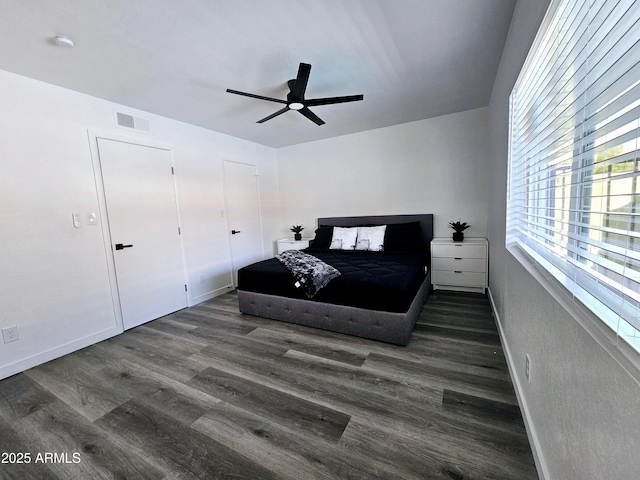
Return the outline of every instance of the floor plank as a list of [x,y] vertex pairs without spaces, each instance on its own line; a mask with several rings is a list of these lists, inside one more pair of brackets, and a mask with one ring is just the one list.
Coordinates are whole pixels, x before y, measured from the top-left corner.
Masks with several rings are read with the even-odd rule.
[[328,440],[334,442],[338,442],[351,416],[308,401],[286,392],[268,387],[228,373],[209,367],[189,381],[188,384],[246,410],[254,412],[293,430],[300,430]]
[[409,344],[405,347],[239,314],[235,291],[142,325],[123,334],[9,378],[0,381],[0,450],[8,452],[79,454],[80,462],[0,466],[0,479],[153,478],[347,479],[526,480],[538,477],[488,299],[485,295],[438,291],[428,297]]
[[122,405],[95,422],[100,427],[112,437],[119,438],[143,458],[151,460],[168,474],[178,475],[182,478],[202,479],[207,478],[264,479],[277,478],[275,474],[258,464],[246,460],[241,454],[230,449],[199,432],[183,425],[158,411],[133,400]]

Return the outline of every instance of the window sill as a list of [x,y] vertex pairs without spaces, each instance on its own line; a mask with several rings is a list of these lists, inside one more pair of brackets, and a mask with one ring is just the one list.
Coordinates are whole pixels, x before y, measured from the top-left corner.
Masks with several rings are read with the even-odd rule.
[[618,338],[614,332],[588,308],[578,300],[556,279],[516,244],[509,244],[505,247],[515,258],[541,285],[614,360],[640,385],[640,354],[623,340]]

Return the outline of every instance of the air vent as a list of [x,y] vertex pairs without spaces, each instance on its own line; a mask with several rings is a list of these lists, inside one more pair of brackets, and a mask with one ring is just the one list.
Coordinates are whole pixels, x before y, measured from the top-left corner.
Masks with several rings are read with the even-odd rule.
[[150,127],[149,120],[137,117],[120,112],[116,112],[116,125],[123,128],[132,129],[143,132],[150,133]]

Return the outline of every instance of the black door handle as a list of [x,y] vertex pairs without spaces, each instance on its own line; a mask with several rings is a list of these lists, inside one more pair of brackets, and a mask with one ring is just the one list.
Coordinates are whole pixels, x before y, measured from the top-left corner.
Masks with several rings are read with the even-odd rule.
[[241,231],[237,230],[232,230],[231,233],[235,235],[236,234],[241,233]]
[[115,244],[115,250],[121,250],[125,248],[130,248],[134,246],[132,244],[128,245],[124,245],[121,243],[117,243],[119,244]]

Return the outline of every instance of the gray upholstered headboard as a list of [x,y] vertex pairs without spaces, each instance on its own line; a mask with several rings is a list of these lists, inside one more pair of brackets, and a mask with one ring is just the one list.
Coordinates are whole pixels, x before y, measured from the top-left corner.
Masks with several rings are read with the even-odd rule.
[[339,226],[344,227],[368,225],[376,225],[395,224],[413,222],[419,222],[421,229],[420,243],[426,253],[428,262],[430,259],[430,243],[433,237],[433,214],[406,214],[404,215],[390,215],[368,216],[340,217],[334,217],[318,218],[318,227],[323,226]]

